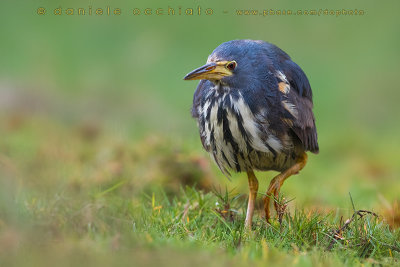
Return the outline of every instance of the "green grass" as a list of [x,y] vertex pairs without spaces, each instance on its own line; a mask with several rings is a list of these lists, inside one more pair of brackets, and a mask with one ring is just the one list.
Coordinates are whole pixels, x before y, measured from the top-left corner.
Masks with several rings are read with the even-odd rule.
[[[398,264],[400,259],[400,230],[391,231],[386,223],[380,218],[368,215],[351,222],[348,228],[339,233],[337,232],[344,222],[336,213],[320,213],[295,210],[285,213],[281,225],[274,219],[270,226],[261,218],[257,218],[250,233],[243,228],[244,218],[244,199],[228,199],[224,204],[215,193],[205,193],[189,187],[172,197],[161,192],[143,196],[133,201],[123,196],[118,190],[117,184],[91,196],[83,197],[57,195],[48,199],[25,201],[19,211],[23,213],[24,222],[2,227],[0,243],[3,247],[1,262],[6,265],[51,265],[61,261],[66,265],[76,264],[80,265],[93,264],[104,266],[118,263],[123,264],[134,263],[138,265],[157,264],[161,263],[168,266],[180,263],[197,265],[208,264],[217,266],[221,264],[239,266],[245,263],[305,266],[315,265],[322,266],[335,266],[343,264],[353,266],[380,264],[387,265]],[[210,262],[203,262],[206,256]],[[9,246],[5,246],[4,242],[9,242]]]
[[[97,135],[94,129],[71,125],[67,127],[43,119],[21,118],[17,124],[14,118],[2,126],[3,138],[0,143],[4,152],[0,159],[0,265],[13,266],[93,265],[98,266],[121,265],[182,265],[239,266],[250,263],[256,265],[333,266],[344,265],[355,266],[380,264],[385,265],[399,264],[400,232],[395,223],[386,224],[399,213],[395,208],[388,213],[383,206],[375,203],[373,210],[379,217],[369,214],[357,218],[343,228],[345,221],[353,216],[354,210],[367,209],[374,198],[361,198],[363,191],[354,190],[354,208],[348,195],[330,191],[312,193],[313,183],[318,183],[319,175],[313,175],[328,165],[316,157],[307,171],[287,181],[283,189],[283,194],[289,201],[278,200],[286,207],[280,221],[275,216],[270,226],[265,222],[261,208],[263,192],[259,192],[257,207],[251,234],[243,228],[247,196],[246,177],[235,176],[230,183],[214,168],[209,158],[200,150],[199,143],[191,144],[154,136],[136,143],[102,129]],[[337,173],[345,173],[350,168],[346,165],[337,164]],[[391,187],[375,188],[385,196],[390,195]],[[338,177],[337,184],[345,184],[346,176]],[[317,204],[316,195],[325,200]],[[262,185],[269,181],[263,181],[258,173]],[[309,191],[312,197],[306,197]]]

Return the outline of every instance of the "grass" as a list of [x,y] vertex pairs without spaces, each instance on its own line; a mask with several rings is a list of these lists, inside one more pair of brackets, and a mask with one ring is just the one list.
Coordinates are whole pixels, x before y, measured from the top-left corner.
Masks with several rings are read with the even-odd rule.
[[153,243],[176,242],[194,243],[202,247],[215,247],[223,248],[224,252],[233,257],[253,261],[260,264],[267,262],[275,263],[273,257],[269,258],[269,250],[279,253],[288,253],[288,258],[293,262],[305,261],[319,263],[324,258],[333,264],[337,264],[336,260],[343,263],[375,262],[390,264],[397,263],[399,259],[399,231],[391,231],[387,225],[381,219],[364,215],[348,223],[346,227],[340,227],[343,223],[341,218],[332,213],[327,214],[297,210],[290,212],[285,212],[281,224],[274,220],[270,226],[261,218],[257,219],[251,233],[247,232],[243,227],[244,219],[244,202],[225,198],[221,204],[221,196],[210,193],[204,194],[196,190],[187,188],[180,197],[175,197],[171,201],[163,197],[157,202],[152,196],[151,205],[141,207],[141,215],[137,220],[139,233],[146,235]]
[[[0,244],[2,251],[1,263],[10,266],[54,264],[61,261],[66,265],[76,264],[81,265],[91,264],[104,265],[119,263],[143,265],[151,264],[174,265],[179,263],[199,265],[205,263],[203,257],[207,257],[212,265],[227,264],[239,266],[245,263],[305,266],[313,265],[328,266],[347,265],[354,266],[374,264],[390,265],[400,263],[400,230],[393,230],[380,218],[367,214],[354,220],[343,231],[343,218],[334,213],[321,213],[296,210],[285,212],[281,223],[274,219],[270,226],[261,218],[256,218],[251,234],[243,228],[245,198],[225,198],[222,203],[221,197],[212,192],[206,193],[189,187],[174,196],[168,196],[162,192],[149,195],[145,194],[135,201],[125,198],[115,185],[85,199],[58,195],[45,201],[33,199],[29,202],[25,202],[22,210],[25,221],[6,227],[2,226]],[[25,255],[21,259],[18,255]]]
[[[279,216],[275,216],[270,225],[265,222],[261,208],[262,191],[259,193],[256,213],[251,234],[243,228],[247,196],[246,179],[235,179],[231,184],[215,169],[206,155],[193,149],[191,145],[157,137],[151,137],[135,143],[122,137],[117,138],[108,132],[80,125],[63,126],[40,118],[22,118],[16,123],[14,118],[2,125],[3,138],[0,142],[3,153],[0,158],[0,266],[93,265],[99,266],[120,265],[172,266],[181,265],[239,266],[247,264],[261,265],[328,266],[348,265],[352,266],[387,265],[400,264],[400,231],[398,227],[398,206],[388,204],[386,208],[375,205],[374,213],[355,211],[370,208],[357,196],[353,196],[354,202],[346,194],[337,194],[336,198],[343,197],[349,208],[337,208],[333,205],[318,204],[300,197],[306,195],[307,189],[300,187],[302,193],[290,189],[291,185],[317,182],[318,176],[309,175],[309,179],[301,177],[289,180],[283,189],[286,199],[282,196],[278,199],[281,209]],[[309,167],[311,174],[320,170],[327,163],[317,162]],[[343,184],[346,177],[341,177],[336,183]],[[388,187],[382,194],[386,195],[392,190]],[[346,168],[338,171],[345,174]],[[331,194],[328,188],[324,194]],[[345,168],[338,164],[337,168]]]

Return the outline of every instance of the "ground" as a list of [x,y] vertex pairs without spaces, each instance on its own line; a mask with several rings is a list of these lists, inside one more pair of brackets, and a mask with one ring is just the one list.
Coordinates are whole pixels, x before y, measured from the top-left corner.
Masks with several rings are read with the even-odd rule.
[[[187,144],[158,136],[148,137],[136,142],[110,135],[92,125],[63,126],[38,118],[9,117],[2,126],[3,137],[0,144],[4,152],[1,156],[0,243],[0,264],[10,266],[33,265],[85,265],[108,266],[112,264],[157,265],[171,265],[182,264],[219,266],[223,265],[266,264],[304,266],[371,265],[378,263],[384,265],[400,264],[399,208],[383,198],[390,195],[392,188],[381,186],[372,191],[361,188],[349,193],[340,191],[347,178],[338,176],[333,189],[322,185],[328,181],[320,181],[326,163],[318,161],[318,157],[311,157],[309,170],[288,180],[281,199],[277,199],[284,211],[268,225],[263,218],[261,199],[264,192],[259,193],[259,201],[252,232],[248,232],[243,228],[247,193],[245,175],[235,175],[231,183],[222,176],[205,153],[192,147],[200,144]],[[371,176],[380,175],[378,162],[374,169],[361,172]],[[363,213],[346,222],[358,209],[365,209],[375,213]],[[358,156],[359,168],[369,160]],[[367,176],[364,187],[377,182]],[[337,173],[345,173],[347,169],[339,163]],[[272,177],[273,173],[257,173],[258,177]],[[269,179],[264,178],[261,184],[266,188]],[[370,197],[362,198],[366,191],[371,193]]]

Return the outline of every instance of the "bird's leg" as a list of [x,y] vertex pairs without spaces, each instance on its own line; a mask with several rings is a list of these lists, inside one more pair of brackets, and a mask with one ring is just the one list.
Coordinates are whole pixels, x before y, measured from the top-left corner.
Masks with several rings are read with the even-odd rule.
[[[267,222],[269,222],[270,216],[269,204],[272,197],[278,198],[279,196],[280,189],[285,180],[291,176],[292,175],[296,174],[301,170],[303,169],[307,162],[307,155],[305,152],[295,161],[297,162],[288,169],[274,177],[271,181],[268,189],[264,198],[264,209],[266,214],[266,218]],[[278,211],[278,204],[275,200],[274,202],[275,210]]]
[[252,222],[252,218],[254,213],[254,207],[257,194],[258,190],[258,181],[253,171],[252,170],[247,172],[249,185],[249,195],[247,212],[246,216],[245,225],[246,228],[251,229]]
[[277,181],[280,180],[280,176],[284,175],[282,174],[284,173],[280,173],[271,180],[270,184],[266,193],[266,194],[263,199],[264,201],[264,207],[266,219],[266,220],[269,224],[270,216],[270,210],[269,206],[270,200],[273,194],[275,186]]

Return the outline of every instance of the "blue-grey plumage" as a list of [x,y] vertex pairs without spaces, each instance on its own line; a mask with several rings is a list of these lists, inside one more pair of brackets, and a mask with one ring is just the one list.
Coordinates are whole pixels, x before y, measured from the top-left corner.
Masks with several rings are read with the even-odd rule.
[[[305,74],[299,66],[284,52],[274,45],[263,41],[243,40],[234,40],[222,44],[215,49],[208,58],[206,65],[195,70],[186,76],[186,80],[201,79],[193,98],[192,116],[197,119],[202,143],[204,147],[212,156],[223,173],[228,176],[230,171],[245,172],[249,175],[249,181],[256,179],[252,170],[274,170],[282,172],[281,178],[272,180],[269,191],[275,194],[274,186],[280,188],[281,183],[275,186],[276,180],[286,179],[294,169],[305,165],[306,151],[318,153],[317,135],[314,116],[312,110],[313,105],[311,87]],[[247,224],[251,218],[246,218]]]

